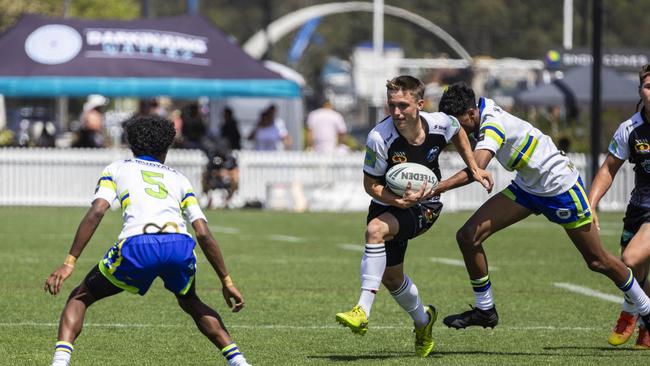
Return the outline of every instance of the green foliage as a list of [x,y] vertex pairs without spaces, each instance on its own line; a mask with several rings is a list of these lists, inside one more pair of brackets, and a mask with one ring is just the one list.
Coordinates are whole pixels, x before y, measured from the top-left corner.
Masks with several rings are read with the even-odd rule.
[[[247,306],[241,313],[230,313],[223,302],[218,279],[199,250],[197,288],[202,299],[219,311],[234,338],[251,363],[257,365],[482,365],[583,365],[608,364],[647,365],[647,352],[632,351],[630,344],[613,349],[605,342],[621,305],[566,291],[552,283],[567,282],[618,296],[621,292],[604,276],[590,272],[562,229],[535,215],[488,238],[485,247],[491,264],[493,289],[501,320],[495,330],[473,329],[458,331],[445,328],[440,321],[434,326],[435,351],[429,360],[414,357],[412,322],[384,288],[379,291],[366,337],[355,336],[335,323],[334,313],[353,307],[359,292],[359,270],[365,222],[365,213],[320,213],[302,214],[255,211],[211,211],[207,213],[212,230],[220,244],[233,279],[245,297]],[[3,253],[0,257],[0,309],[4,309],[0,329],[0,365],[44,365],[51,360],[58,319],[68,294],[113,243],[122,225],[120,212],[108,212],[59,296],[52,297],[43,293],[42,284],[47,275],[63,261],[85,209],[0,207],[0,235],[3,239]],[[173,297],[157,279],[146,297],[123,293],[91,306],[73,356],[73,365],[226,365],[220,353],[196,329],[192,320],[179,309]],[[471,213],[443,213],[433,229],[409,244],[405,269],[418,286],[423,302],[436,305],[441,316],[467,309],[473,298],[465,268],[431,261],[432,257],[462,260],[454,239],[456,231]],[[600,214],[601,235],[608,250],[617,253],[622,214]],[[278,235],[296,237],[291,242]],[[355,244],[360,251],[345,250]]]
[[[439,0],[434,2],[427,0],[386,0],[385,5],[400,7],[430,20],[456,38],[473,56],[486,55],[493,57],[516,57],[534,59],[543,57],[545,51],[562,43],[562,1],[512,0]],[[333,2],[329,0],[204,0],[199,2],[201,13],[242,44],[270,21],[307,6]],[[647,47],[644,38],[637,35],[650,33],[650,26],[644,17],[650,10],[650,2],[643,0],[605,0],[604,5],[604,38],[606,47]],[[372,39],[372,16],[368,13],[341,13],[326,17],[317,29],[325,41],[323,45],[311,47],[307,52],[314,52],[318,55],[337,55],[346,58],[358,41]],[[407,57],[423,57],[427,55],[451,52],[443,42],[417,26],[398,18],[386,16],[385,41],[399,43],[406,52]],[[96,18],[132,19],[139,17],[143,0],[69,0],[68,15],[73,17]],[[65,0],[0,0],[0,30],[14,23],[21,13],[34,13],[52,16],[63,16]],[[574,46],[589,46],[591,7],[589,0],[575,0],[574,5]],[[150,17],[177,15],[186,13],[186,0],[149,0]],[[294,34],[286,36],[273,50],[272,58],[284,63]]]
[[101,0],[89,0],[75,1],[71,0],[70,5],[69,16],[73,17],[93,19],[121,19],[126,20],[139,18],[140,14],[140,9],[141,5],[139,0],[113,0],[109,1]]
[[60,17],[64,16],[93,19],[125,19],[125,20],[138,18],[140,14],[140,0],[113,0],[109,1],[101,0],[70,0],[66,15],[65,2],[62,0],[0,0],[0,30],[3,30],[15,23],[21,14],[36,14],[55,17]]

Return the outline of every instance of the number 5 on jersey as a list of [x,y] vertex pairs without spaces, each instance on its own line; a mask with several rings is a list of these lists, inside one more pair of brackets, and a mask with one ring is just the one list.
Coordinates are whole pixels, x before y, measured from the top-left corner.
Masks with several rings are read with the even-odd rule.
[[157,186],[157,191],[151,188],[145,188],[145,192],[149,195],[155,198],[162,199],[166,199],[168,192],[164,184],[155,178],[164,178],[162,173],[147,171],[141,171],[143,180],[150,185]]

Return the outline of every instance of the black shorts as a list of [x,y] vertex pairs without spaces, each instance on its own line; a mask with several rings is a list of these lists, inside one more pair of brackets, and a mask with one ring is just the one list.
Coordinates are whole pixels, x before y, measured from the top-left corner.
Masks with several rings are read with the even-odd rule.
[[373,201],[370,205],[366,223],[386,212],[392,214],[397,220],[399,224],[399,231],[393,238],[385,243],[387,260],[387,266],[394,266],[403,263],[404,258],[408,243],[408,240],[414,238],[427,231],[436,221],[442,209],[443,204],[439,202],[427,202],[416,205],[408,209],[402,209],[392,206],[386,206],[378,204]]
[[638,231],[643,224],[650,222],[650,209],[642,208],[631,204],[627,206],[627,207],[624,219],[623,220],[623,231],[620,242],[621,246],[625,247],[629,243],[632,238]]

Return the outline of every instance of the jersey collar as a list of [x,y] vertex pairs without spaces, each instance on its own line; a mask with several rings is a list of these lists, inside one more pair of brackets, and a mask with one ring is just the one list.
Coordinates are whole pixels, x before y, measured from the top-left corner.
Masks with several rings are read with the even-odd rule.
[[137,159],[143,160],[156,162],[160,163],[161,162],[157,159],[151,156],[147,155],[139,155],[141,156],[136,156],[136,160]]
[[481,98],[480,96],[478,105],[479,109],[479,117],[480,119],[483,114],[483,113],[485,106],[485,100],[482,96]]
[[646,116],[645,106],[643,107],[642,107],[640,111],[640,115],[642,119],[645,124],[650,124]]

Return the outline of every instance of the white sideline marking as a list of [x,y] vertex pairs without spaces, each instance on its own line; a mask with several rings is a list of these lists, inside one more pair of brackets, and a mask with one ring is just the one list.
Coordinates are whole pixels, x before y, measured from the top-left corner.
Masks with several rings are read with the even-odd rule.
[[[465,262],[461,260],[453,259],[449,258],[431,257],[430,260],[435,263],[438,263],[450,265],[454,266],[465,267]],[[498,267],[494,266],[490,266],[489,269],[490,271],[494,271],[498,270]]]
[[285,235],[269,235],[269,239],[277,241],[282,241],[295,243],[302,242],[303,242],[307,239],[298,237]]
[[[229,325],[229,328],[248,329],[275,329],[304,330],[345,329],[340,325],[308,325],[304,326],[298,325]],[[191,328],[194,326],[188,324],[140,324],[108,323],[85,323],[84,327],[109,328]],[[592,331],[606,329],[606,327],[601,328],[591,327],[567,327],[545,326],[526,326],[522,327],[512,326],[498,326],[493,330],[535,331],[533,330],[546,331]],[[40,322],[19,322],[15,323],[0,323],[0,327],[58,327],[58,323],[48,322],[38,323]],[[379,330],[412,329],[412,326],[402,325],[388,325],[384,326],[372,326],[372,329]]]
[[209,226],[209,229],[216,232],[228,234],[236,234],[240,233],[240,230],[236,228],[220,226]]
[[360,245],[352,244],[339,244],[339,247],[342,249],[352,251],[360,252],[364,252],[365,250],[364,246]]
[[604,293],[585,287],[573,284],[567,283],[553,283],[554,286],[565,289],[569,291],[585,295],[620,304],[622,301],[623,297]]

